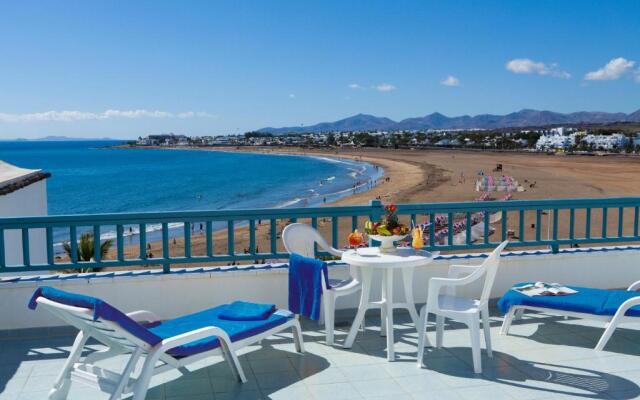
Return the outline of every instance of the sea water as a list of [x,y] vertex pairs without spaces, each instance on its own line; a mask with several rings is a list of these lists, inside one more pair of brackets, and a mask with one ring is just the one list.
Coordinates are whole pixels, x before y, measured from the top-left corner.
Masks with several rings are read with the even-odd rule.
[[[47,183],[49,215],[58,215],[127,212],[201,210],[285,207],[299,207],[319,205],[354,193],[354,184],[358,192],[366,190],[370,183],[382,175],[382,170],[370,164],[350,159],[314,156],[304,156],[169,149],[144,149],[140,148],[120,149],[107,147],[120,142],[100,141],[67,141],[53,142],[31,141],[0,141],[0,159],[20,167],[44,170],[52,174]],[[104,232],[103,239],[114,232]],[[152,231],[159,227],[147,227]]]

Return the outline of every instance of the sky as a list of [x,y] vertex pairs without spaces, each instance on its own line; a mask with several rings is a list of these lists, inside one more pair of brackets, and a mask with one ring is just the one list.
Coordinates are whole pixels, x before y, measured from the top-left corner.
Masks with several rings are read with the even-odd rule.
[[450,116],[487,113],[503,114],[527,108],[564,112],[585,111],[632,112],[640,108],[640,1],[407,1],[135,1],[131,2],[99,1],[29,2],[0,0],[0,139],[49,136],[133,138],[149,134],[169,132],[191,135],[235,134],[268,126],[297,126],[341,119],[361,112],[398,120],[438,112]]

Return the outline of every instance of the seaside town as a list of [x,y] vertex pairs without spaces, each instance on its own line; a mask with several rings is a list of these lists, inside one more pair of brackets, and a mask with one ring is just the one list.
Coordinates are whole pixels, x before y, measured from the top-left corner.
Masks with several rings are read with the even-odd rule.
[[182,146],[200,147],[215,146],[282,146],[319,148],[328,147],[350,148],[367,147],[394,148],[449,148],[570,153],[590,153],[594,152],[640,154],[640,130],[630,129],[623,130],[605,127],[581,129],[576,127],[560,127],[499,130],[485,130],[481,129],[465,130],[373,131],[345,131],[310,133],[291,133],[278,135],[256,131],[233,135],[201,136],[189,136],[171,133],[149,135],[128,143],[135,146],[163,146],[167,147]]

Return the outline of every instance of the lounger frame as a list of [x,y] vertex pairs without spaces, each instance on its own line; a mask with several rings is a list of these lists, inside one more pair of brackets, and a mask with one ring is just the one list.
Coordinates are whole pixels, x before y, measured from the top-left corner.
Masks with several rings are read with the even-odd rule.
[[[93,309],[65,305],[40,296],[36,301],[39,305],[80,330],[75,339],[72,349],[49,394],[49,398],[53,400],[66,399],[72,381],[80,382],[94,387],[110,395],[109,399],[119,399],[126,394],[133,393],[133,400],[143,400],[146,395],[151,377],[172,369],[177,369],[184,373],[189,372],[183,368],[188,365],[211,356],[222,354],[236,377],[243,383],[247,381],[245,374],[236,354],[237,350],[255,343],[291,328],[296,351],[300,353],[304,352],[301,327],[297,318],[292,318],[286,322],[259,334],[238,341],[232,342],[226,332],[220,328],[213,326],[205,327],[166,339],[152,346],[128,332],[117,323],[100,318],[93,320]],[[211,336],[217,336],[221,344],[218,348],[186,357],[176,358],[166,352],[170,349]],[[124,354],[131,355],[123,371],[119,373],[96,366],[96,362]],[[153,312],[141,310],[126,314],[136,322],[156,322],[160,320]],[[93,338],[108,347],[106,349],[88,354],[81,360],[84,347],[89,338]],[[132,377],[140,358],[144,358],[144,363],[137,378]]]
[[[541,307],[537,307],[525,305],[515,305],[510,307],[504,318],[500,334],[508,334],[511,324],[514,319],[520,319],[525,310],[540,312],[569,317],[602,321],[605,322],[605,330],[595,347],[595,350],[602,351],[611,337],[617,327],[622,323],[640,323],[640,317],[630,316],[625,316],[626,312],[631,308],[640,304],[640,292],[637,297],[631,298],[622,303],[616,312],[613,316],[591,314],[560,310],[555,308]],[[628,287],[627,291],[637,291],[640,287],[640,281],[637,281]]]

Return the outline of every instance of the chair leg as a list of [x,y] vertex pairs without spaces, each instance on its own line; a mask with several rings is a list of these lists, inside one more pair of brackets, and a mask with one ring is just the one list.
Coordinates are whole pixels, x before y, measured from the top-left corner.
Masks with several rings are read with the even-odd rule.
[[320,311],[320,315],[318,320],[318,324],[321,326],[325,326],[326,319],[325,312],[326,308],[327,308],[326,304],[327,300],[326,297],[327,297],[323,292],[322,299],[323,306]]
[[489,309],[486,307],[481,311],[482,315],[482,323],[484,334],[486,349],[488,357],[493,358],[490,328]]
[[480,325],[478,316],[476,313],[469,322],[470,335],[471,339],[471,346],[474,372],[478,374],[482,372],[481,363],[480,340]]
[[516,309],[515,307],[510,307],[508,311],[503,320],[503,323],[500,332],[501,335],[507,335],[509,331],[512,321],[513,321]]
[[524,313],[525,309],[523,308],[518,308],[518,309],[515,314],[515,320],[517,321],[521,319]]
[[153,375],[155,365],[162,353],[156,350],[147,354],[146,358],[139,376],[135,384],[133,394],[133,400],[144,400],[146,396],[151,378]]
[[54,386],[49,393],[49,399],[54,400],[61,400],[67,398],[71,383],[70,378],[71,372],[75,364],[81,356],[83,348],[88,338],[81,330],[77,335],[69,356],[65,362],[62,370],[59,374],[54,384]]
[[304,345],[301,326],[298,319],[299,316],[296,316],[296,319],[293,324],[292,330],[295,347],[296,351],[299,353],[303,353],[304,351]]
[[326,339],[326,344],[332,346],[334,343],[335,316],[335,298],[333,293],[327,292],[323,295],[326,297],[326,301],[324,304],[325,325]]
[[606,328],[603,334],[596,345],[595,350],[602,351],[611,337],[617,327],[619,323],[620,318],[618,314],[615,314],[611,321],[606,324]]
[[418,333],[417,365],[419,369],[420,368],[424,367],[424,363],[423,359],[424,355],[424,348],[427,343],[428,345],[428,339],[426,336],[426,330],[428,315],[426,306],[423,306],[420,311],[417,327]]
[[241,364],[233,348],[230,344],[220,339],[221,348],[233,372],[241,383],[246,383],[247,379]]
[[142,353],[142,348],[137,348],[132,354],[123,371],[120,379],[113,393],[110,395],[109,400],[117,400],[121,398],[122,392],[126,386],[135,367]]
[[441,348],[443,344],[444,324],[445,320],[444,316],[438,315],[436,315],[436,348]]

